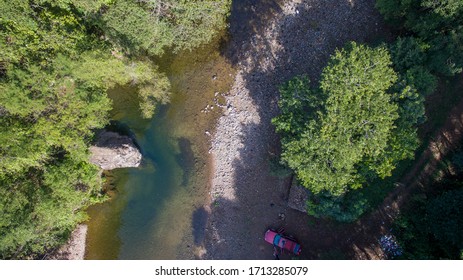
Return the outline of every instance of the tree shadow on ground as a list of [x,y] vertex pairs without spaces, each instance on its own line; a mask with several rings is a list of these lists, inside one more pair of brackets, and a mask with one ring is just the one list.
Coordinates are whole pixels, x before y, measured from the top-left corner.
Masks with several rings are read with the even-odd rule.
[[[239,154],[232,162],[234,169],[233,182],[236,196],[234,200],[227,200],[217,197],[213,203],[209,227],[215,229],[206,245],[210,257],[217,259],[272,259],[273,247],[263,241],[263,236],[267,228],[283,226],[303,244],[302,259],[317,259],[330,250],[342,251],[346,258],[352,258],[360,252],[366,252],[375,238],[365,239],[351,237],[369,225],[359,224],[348,225],[312,218],[287,206],[288,189],[290,182],[289,178],[280,179],[270,176],[269,163],[270,157],[280,153],[279,139],[270,121],[278,112],[278,86],[295,76],[306,74],[315,83],[319,80],[321,71],[336,48],[342,48],[348,41],[367,42],[373,41],[385,34],[381,17],[375,9],[373,0],[315,1],[302,1],[292,9],[285,9],[282,1],[258,1],[234,0],[230,23],[230,36],[228,46],[222,53],[242,72],[243,80],[237,94],[248,94],[257,110],[258,121],[240,123],[241,127],[240,140],[242,144]],[[282,259],[293,258],[289,255],[283,255]]]

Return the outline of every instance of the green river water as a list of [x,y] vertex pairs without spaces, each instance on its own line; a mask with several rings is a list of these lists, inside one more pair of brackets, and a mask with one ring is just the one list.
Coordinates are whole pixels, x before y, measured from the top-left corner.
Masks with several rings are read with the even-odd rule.
[[[222,102],[220,94],[228,91],[234,76],[234,71],[230,65],[220,54],[218,49],[219,41],[192,53],[188,52],[182,54],[167,56],[158,62],[160,69],[168,75],[172,85],[172,98],[169,105],[160,107],[152,120],[142,120],[138,107],[138,102],[134,90],[128,87],[115,88],[108,93],[113,101],[112,118],[127,126],[134,135],[144,157],[141,167],[115,170],[106,174],[110,188],[109,194],[111,199],[104,203],[90,207],[88,211],[89,217],[85,259],[194,259],[201,255],[207,213],[204,206],[208,204],[208,194],[210,173],[208,161],[210,141],[207,131],[212,134],[215,123],[221,112],[215,104],[215,98]],[[215,107],[207,114],[201,111],[208,105]]]

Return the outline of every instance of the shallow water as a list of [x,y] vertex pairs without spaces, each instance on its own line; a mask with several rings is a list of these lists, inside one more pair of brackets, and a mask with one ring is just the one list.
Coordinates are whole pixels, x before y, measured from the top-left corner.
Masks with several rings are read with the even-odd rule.
[[[227,92],[234,76],[234,71],[230,64],[219,53],[219,40],[193,53],[188,52],[174,56],[168,55],[158,62],[160,69],[166,72],[172,84],[172,99],[169,105],[161,107],[151,121],[141,119],[136,96],[133,89],[121,87],[112,90],[108,93],[113,100],[112,118],[129,127],[142,151],[144,157],[141,167],[115,170],[109,173],[108,183],[115,189],[109,192],[111,199],[104,203],[90,207],[88,213],[90,217],[86,251],[86,259],[192,259],[200,257],[208,213],[207,209],[210,172],[208,162],[209,138],[217,118],[222,113],[213,99],[220,99],[220,95]],[[214,107],[206,114],[203,110],[209,105]]]

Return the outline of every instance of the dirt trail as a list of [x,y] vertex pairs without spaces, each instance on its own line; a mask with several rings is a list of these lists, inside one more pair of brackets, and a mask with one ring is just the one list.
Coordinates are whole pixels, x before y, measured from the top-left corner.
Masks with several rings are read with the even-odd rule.
[[[383,203],[379,206],[377,210],[368,215],[357,223],[356,227],[362,229],[351,239],[363,244],[368,237],[371,243],[370,250],[360,250],[357,246],[353,246],[354,251],[352,257],[360,259],[370,259],[383,258],[383,253],[380,249],[376,239],[382,234],[386,234],[392,223],[411,195],[428,187],[437,171],[440,162],[447,154],[460,145],[463,138],[463,98],[449,113],[446,121],[439,130],[435,133],[426,149],[423,151],[418,159],[405,175],[393,192],[387,196]],[[461,75],[457,91],[463,91],[463,75]]]

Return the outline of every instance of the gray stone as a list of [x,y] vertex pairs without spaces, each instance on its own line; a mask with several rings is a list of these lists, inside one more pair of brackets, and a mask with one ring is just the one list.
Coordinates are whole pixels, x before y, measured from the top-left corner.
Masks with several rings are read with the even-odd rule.
[[137,167],[140,165],[142,157],[140,152],[130,137],[118,134],[118,133],[108,131],[104,131],[98,134],[96,144],[90,147],[91,157],[89,161],[105,170],[110,170],[118,168]]

